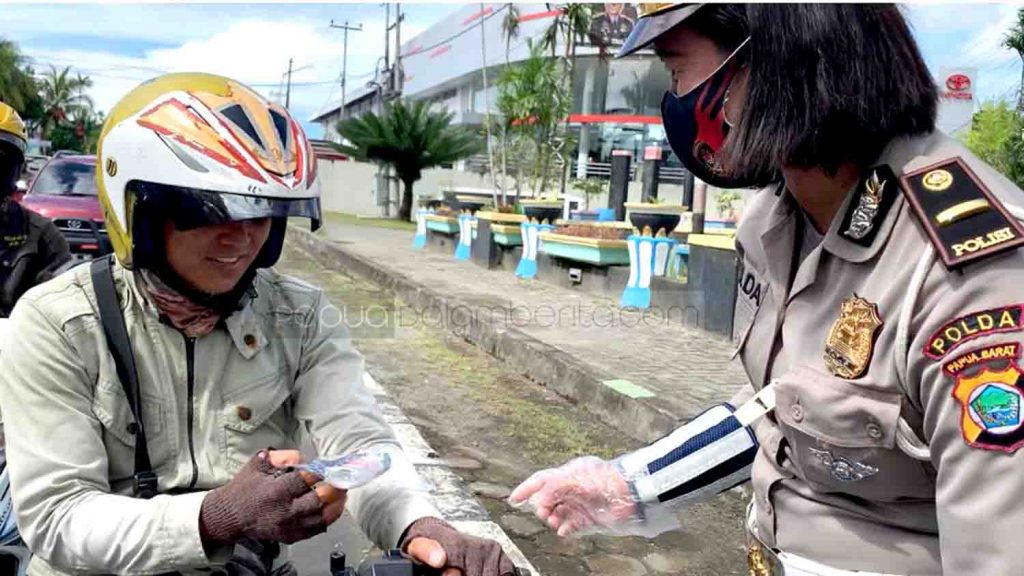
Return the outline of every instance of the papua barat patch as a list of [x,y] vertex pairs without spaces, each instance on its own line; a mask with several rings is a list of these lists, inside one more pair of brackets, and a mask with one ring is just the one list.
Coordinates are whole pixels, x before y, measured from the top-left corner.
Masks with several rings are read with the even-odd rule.
[[962,343],[987,334],[1016,331],[1022,330],[1022,304],[1016,304],[1011,306],[990,309],[972,313],[947,322],[931,336],[924,349],[924,354],[928,357],[934,359],[941,359]]
[[1005,369],[996,371],[986,369],[974,376],[968,377],[961,374],[951,395],[961,404],[961,429],[964,439],[971,447],[1013,453],[1024,444],[1024,429],[1022,425],[1021,404],[1024,396],[1020,369],[1014,362]]
[[994,345],[972,350],[959,356],[943,365],[943,370],[951,377],[977,365],[1000,360],[1016,360],[1020,358],[1020,343],[1013,342]]

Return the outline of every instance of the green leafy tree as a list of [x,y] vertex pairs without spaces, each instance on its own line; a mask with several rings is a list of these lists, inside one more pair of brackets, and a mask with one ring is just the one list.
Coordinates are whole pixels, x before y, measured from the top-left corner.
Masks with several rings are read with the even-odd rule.
[[0,39],[0,100],[15,108],[27,123],[41,115],[41,101],[38,94],[38,88],[33,76],[31,68],[25,64],[25,60],[16,44],[8,40]]
[[[560,42],[563,47],[563,53],[561,58],[560,77],[561,91],[571,98],[573,77],[576,66],[576,51],[578,44],[583,41],[589,30],[592,14],[592,5],[581,3],[568,3],[561,6],[559,13],[542,35],[541,45],[549,49],[553,57]],[[569,126],[569,115],[567,110],[561,129],[555,138],[555,145],[553,151],[562,161],[562,169],[559,182],[561,194],[565,193],[571,167],[568,155],[571,151],[572,145]]]
[[965,145],[975,154],[1012,180],[1020,187],[1024,188],[1024,115],[1005,101],[984,103],[979,111],[974,114],[970,130],[961,137]]
[[[1018,10],[1017,18],[1017,23],[1007,34],[1004,39],[1004,46],[1017,52],[1023,63],[1024,61],[1024,8]],[[1022,74],[1021,81],[1018,92],[1018,110],[1024,111],[1024,68],[1022,68]]]
[[1006,142],[1013,136],[1020,123],[1019,113],[1015,110],[1005,101],[983,103],[979,111],[973,115],[971,129],[962,136],[963,143],[977,156],[1001,171],[1005,171]]
[[533,162],[530,179],[532,188],[538,192],[545,192],[550,177],[551,159],[555,151],[557,130],[570,110],[570,95],[561,81],[557,62],[544,54],[544,46],[527,41],[531,56],[524,61],[508,67],[498,80],[499,93],[497,106],[502,115],[506,130],[515,138],[526,138],[534,143]]
[[70,67],[59,70],[55,67],[51,66],[40,82],[40,93],[44,110],[41,126],[44,136],[49,135],[54,128],[68,121],[73,117],[80,117],[93,109],[93,103],[90,97],[83,90],[92,86],[92,81],[89,77],[80,75],[70,76]]
[[460,161],[480,152],[483,146],[477,135],[468,128],[451,125],[452,114],[431,110],[427,101],[406,102],[398,100],[386,106],[382,116],[369,111],[360,117],[345,119],[338,123],[338,133],[348,142],[336,148],[358,160],[379,162],[391,166],[404,187],[399,210],[400,219],[410,220],[414,183],[421,178],[423,170]]

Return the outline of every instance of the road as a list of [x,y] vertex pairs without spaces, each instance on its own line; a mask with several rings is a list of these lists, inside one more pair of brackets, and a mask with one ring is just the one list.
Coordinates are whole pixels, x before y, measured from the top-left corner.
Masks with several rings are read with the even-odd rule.
[[[548,390],[524,377],[521,372],[424,321],[409,321],[415,315],[389,293],[368,281],[328,268],[294,245],[288,244],[277,269],[324,288],[333,303],[343,309],[356,346],[366,358],[368,371],[421,435],[477,495],[485,510],[509,535],[541,574],[561,576],[594,575],[625,576],[746,574],[741,520],[746,498],[736,489],[708,503],[688,508],[683,517],[683,529],[650,540],[632,537],[591,536],[571,539],[557,538],[528,514],[513,508],[503,501],[509,489],[536,470],[562,463],[576,456],[593,455],[609,458],[638,447],[634,441]],[[341,519],[327,534],[293,548],[293,558],[302,575],[325,574],[330,550],[339,544],[350,557],[361,558],[370,547],[348,518]]]

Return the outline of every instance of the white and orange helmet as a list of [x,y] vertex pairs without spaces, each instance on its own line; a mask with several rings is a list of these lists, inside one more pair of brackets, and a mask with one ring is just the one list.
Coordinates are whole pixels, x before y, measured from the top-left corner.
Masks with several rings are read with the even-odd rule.
[[179,73],[160,76],[133,89],[110,111],[98,143],[97,180],[107,231],[119,262],[127,268],[143,265],[154,238],[153,223],[140,220],[143,215],[170,218],[178,229],[267,217],[275,219],[272,236],[256,264],[260,267],[271,266],[279,255],[287,217],[309,217],[315,230],[320,224],[320,188],[313,151],[302,128],[281,105],[270,102],[245,85],[225,77],[200,73]]

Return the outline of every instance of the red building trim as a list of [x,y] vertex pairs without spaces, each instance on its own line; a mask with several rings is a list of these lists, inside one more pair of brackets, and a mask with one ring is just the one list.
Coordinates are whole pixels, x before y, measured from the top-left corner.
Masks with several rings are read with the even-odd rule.
[[451,44],[446,44],[442,46],[435,49],[429,53],[429,58],[433,59],[451,50]]
[[518,18],[518,22],[521,23],[535,20],[555,17],[562,13],[562,9],[557,9],[541,12],[523,14]]
[[574,123],[586,124],[595,123],[629,123],[652,124],[658,125],[662,124],[662,118],[658,116],[634,115],[604,114],[573,114],[569,116],[569,122]]
[[486,7],[486,8],[477,12],[472,14],[462,21],[462,25],[465,26],[484,16],[490,15],[494,11],[492,7]]

